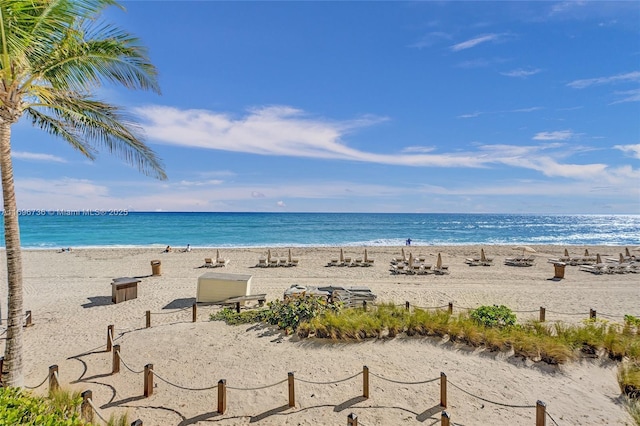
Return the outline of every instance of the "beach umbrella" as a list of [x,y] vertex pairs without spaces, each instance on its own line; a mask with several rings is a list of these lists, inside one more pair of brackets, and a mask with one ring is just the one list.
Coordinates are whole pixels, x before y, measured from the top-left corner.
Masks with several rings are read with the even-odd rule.
[[436,269],[441,269],[442,267],[442,260],[441,253],[438,253],[436,264]]
[[569,253],[567,248],[565,248],[564,251],[564,255],[565,257],[569,257]]
[[367,263],[368,261],[368,255],[366,247],[364,250],[364,262]]
[[623,254],[621,252],[619,255],[619,263],[621,264],[625,262],[625,259]]
[[271,261],[271,253],[270,249],[268,249],[267,258],[268,263],[272,262]]
[[402,259],[405,260],[406,260],[406,257],[404,248],[401,248]]
[[414,260],[412,253],[409,254],[408,264],[409,266],[413,266]]
[[631,255],[628,247],[625,247],[625,256],[627,257],[631,257]]
[[602,262],[601,257],[599,253],[597,253],[596,258],[596,264],[601,264]]
[[216,253],[216,260],[219,259],[220,259],[219,251],[217,248]]
[[344,262],[344,253],[342,247],[340,250],[340,261],[341,263]]
[[292,255],[291,250],[289,247],[288,254],[288,262],[291,263],[292,261]]
[[585,251],[584,256],[586,257],[590,256],[589,253],[588,249],[585,249]]
[[522,250],[523,252],[523,257],[525,252],[534,253],[536,252],[536,250],[529,246],[518,246],[513,249],[515,250]]
[[481,248],[481,255],[480,259],[482,262],[486,262],[486,256],[483,248]]

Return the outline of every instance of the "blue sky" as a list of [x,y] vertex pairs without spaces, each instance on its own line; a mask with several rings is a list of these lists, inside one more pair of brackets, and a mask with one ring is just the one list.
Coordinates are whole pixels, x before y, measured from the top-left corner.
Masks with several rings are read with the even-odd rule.
[[139,36],[158,69],[162,95],[105,86],[98,95],[135,113],[144,127],[148,145],[163,159],[169,179],[163,182],[148,178],[104,151],[91,163],[60,141],[21,121],[12,131],[18,207],[25,209],[126,209],[144,211],[383,212],[640,213],[640,2],[237,2],[139,1],[122,3],[127,11],[110,8],[104,18]]

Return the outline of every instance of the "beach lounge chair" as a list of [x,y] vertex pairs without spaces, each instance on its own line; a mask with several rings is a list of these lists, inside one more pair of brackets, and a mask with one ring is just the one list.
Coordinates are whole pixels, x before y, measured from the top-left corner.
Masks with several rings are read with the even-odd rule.
[[287,266],[298,266],[299,262],[299,259],[297,258],[292,257],[292,253],[290,248],[288,251]]
[[229,259],[222,258],[218,258],[217,257],[215,266],[218,267],[227,267],[225,266],[229,263]]
[[443,264],[442,259],[441,253],[438,253],[436,265],[433,269],[434,272],[438,275],[449,274],[449,266]]
[[267,267],[267,259],[264,257],[260,257],[258,260],[258,264],[257,262],[256,267]]
[[391,273],[395,275],[398,274],[406,274],[405,264],[401,263],[397,263],[399,264],[391,265]]
[[203,266],[201,267],[206,267],[208,268],[215,267],[214,262],[213,264],[212,258],[205,258],[204,261],[205,262]]
[[368,257],[368,253],[366,248],[365,247],[364,254],[363,266],[372,266],[375,260],[375,259]]

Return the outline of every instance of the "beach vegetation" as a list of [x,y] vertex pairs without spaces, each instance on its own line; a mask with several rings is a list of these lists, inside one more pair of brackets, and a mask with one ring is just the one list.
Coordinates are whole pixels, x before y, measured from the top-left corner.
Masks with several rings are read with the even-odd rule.
[[387,339],[403,335],[442,338],[474,348],[485,348],[490,351],[513,351],[514,356],[554,365],[563,364],[580,357],[596,358],[606,356],[615,361],[626,359],[640,361],[640,337],[635,326],[613,323],[599,319],[589,319],[580,324],[568,324],[561,322],[546,323],[537,321],[529,321],[519,324],[511,310],[504,306],[489,306],[454,315],[443,309],[432,310],[417,308],[411,310],[389,303],[385,303],[363,308],[345,308],[339,303],[334,304],[322,298],[303,295],[269,303],[266,309],[237,313],[231,309],[224,309],[211,315],[211,320],[222,320],[230,324],[239,324],[263,322],[275,325],[289,334],[296,332],[300,338],[312,337],[339,340]]
[[[50,392],[47,396],[38,396],[21,388],[9,387],[0,387],[0,425],[53,426],[90,426],[80,417],[80,409],[83,398],[79,392],[62,389]],[[106,426],[126,426],[130,424],[127,413],[123,415],[111,415]]]
[[85,0],[81,1],[59,0],[0,0],[0,151],[8,291],[8,323],[5,349],[6,385],[19,387],[23,386],[23,288],[21,247],[11,150],[12,127],[24,117],[34,126],[69,143],[77,152],[92,160],[98,150],[103,149],[116,155],[145,174],[161,179],[167,179],[162,164],[153,151],[144,144],[139,127],[122,109],[99,99],[97,91],[103,84],[118,85],[130,89],[150,90],[159,93],[156,70],[139,40],[121,29],[102,21],[100,15],[106,7],[118,4],[111,0]]
[[210,314],[210,320],[215,321],[223,321],[229,325],[234,325],[253,324],[262,322],[266,322],[267,314],[270,312],[266,309],[248,310],[238,312],[234,309],[226,307],[216,312]]
[[516,315],[507,307],[503,305],[495,305],[491,306],[481,306],[475,309],[470,312],[470,317],[480,324],[481,324],[487,327],[507,327],[515,325],[517,320]]

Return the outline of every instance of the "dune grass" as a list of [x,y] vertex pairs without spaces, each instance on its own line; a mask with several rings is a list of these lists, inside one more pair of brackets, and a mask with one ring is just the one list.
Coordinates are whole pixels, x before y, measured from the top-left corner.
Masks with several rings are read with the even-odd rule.
[[[0,388],[0,425],[15,425],[38,426],[45,425],[68,426],[86,426],[91,425],[80,418],[80,409],[82,398],[79,392],[62,389],[50,392],[48,396],[37,396],[28,391],[18,388]],[[118,416],[111,415],[106,426],[126,426],[131,425],[126,414]]]

